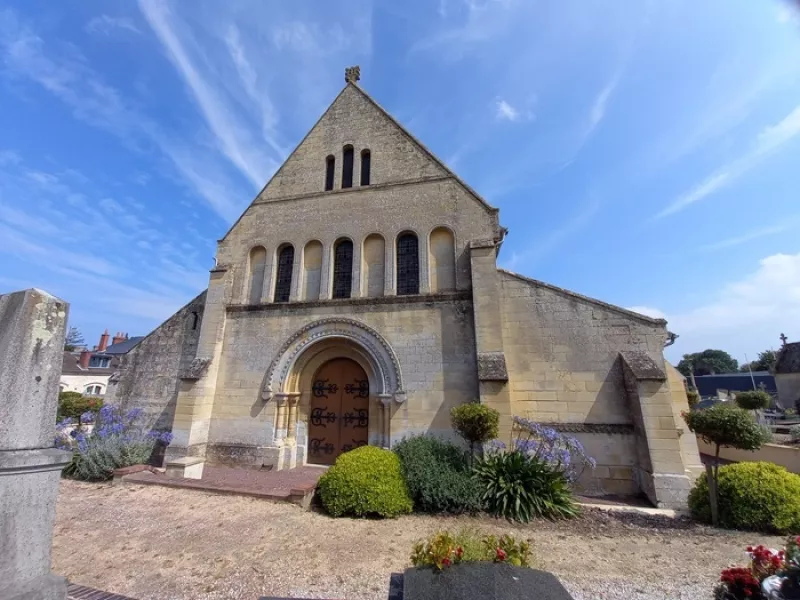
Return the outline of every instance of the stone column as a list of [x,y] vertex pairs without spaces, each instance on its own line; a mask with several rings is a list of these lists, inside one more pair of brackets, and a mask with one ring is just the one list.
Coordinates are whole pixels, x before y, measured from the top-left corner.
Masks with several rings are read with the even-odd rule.
[[52,538],[61,469],[69,462],[70,453],[53,448],[55,421],[68,303],[39,290],[31,289],[0,296],[0,598],[7,600],[64,600],[66,596],[66,580],[50,572]]
[[479,393],[481,402],[498,411],[500,415],[500,436],[507,440],[511,431],[511,402],[507,383],[508,379],[504,353],[502,330],[502,316],[500,304],[502,290],[497,270],[496,261],[497,246],[493,240],[478,240],[470,242],[470,254],[474,316],[478,365]]

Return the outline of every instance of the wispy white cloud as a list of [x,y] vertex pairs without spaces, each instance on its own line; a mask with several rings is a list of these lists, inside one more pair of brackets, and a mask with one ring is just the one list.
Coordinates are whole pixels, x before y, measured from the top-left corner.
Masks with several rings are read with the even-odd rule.
[[[213,163],[206,148],[197,144],[187,151],[177,135],[166,132],[152,119],[131,107],[117,89],[105,83],[99,75],[84,63],[61,55],[49,54],[46,50],[44,41],[28,26],[20,22],[15,13],[8,11],[0,11],[0,55],[15,75],[34,81],[70,107],[77,118],[116,135],[128,146],[137,149],[143,141],[154,143],[177,170],[183,180],[221,216],[228,222],[234,220],[247,200],[247,193],[235,194],[239,189],[217,168],[208,168]],[[42,186],[47,185],[47,175],[37,181]],[[210,173],[214,173],[214,181],[210,181]],[[37,179],[37,174],[32,172],[31,177]],[[202,171],[207,175],[199,176]]]
[[800,231],[800,218],[796,217],[789,217],[779,224],[765,227],[760,227],[734,237],[729,238],[710,244],[704,246],[700,249],[712,251],[729,248],[759,239],[780,234],[791,230]]
[[758,351],[779,346],[778,335],[785,332],[791,339],[800,339],[800,254],[775,254],[760,260],[757,269],[719,288],[704,302],[692,309],[679,313],[667,315],[670,330],[680,335],[675,345],[666,351],[675,361],[684,353],[699,351],[708,348],[721,348],[740,358],[747,352],[752,358]]
[[528,270],[544,257],[553,251],[577,233],[587,227],[598,213],[601,207],[601,200],[593,194],[588,201],[576,213],[560,226],[550,231],[550,233],[524,249],[512,253],[508,261],[503,265],[512,270]]
[[604,119],[609,102],[619,81],[619,75],[615,75],[599,92],[595,99],[590,112],[589,127],[589,134],[591,134],[602,121]]
[[667,206],[655,215],[653,219],[658,219],[677,213],[726,187],[761,163],[768,156],[784,147],[788,143],[800,135],[800,105],[779,122],[762,130],[747,153],[714,172],[702,182],[676,198]]
[[776,17],[778,22],[784,24],[790,24],[795,25],[800,24],[800,6],[796,5],[796,3],[789,0],[785,0],[778,5]]
[[[215,90],[206,80],[191,58],[184,42],[180,39],[174,24],[178,22],[165,3],[155,0],[139,0],[139,8],[161,43],[169,59],[188,87],[207,124],[219,143],[221,152],[247,177],[256,189],[260,188],[277,166],[276,161],[264,155],[258,142],[253,139],[250,132],[225,105]],[[183,31],[183,38],[188,40],[188,45],[195,45],[190,33]]]
[[519,109],[512,105],[507,101],[499,97],[495,101],[494,105],[495,111],[495,118],[498,120],[504,120],[514,122],[533,120],[534,116],[533,112],[529,109]]
[[135,25],[131,19],[127,17],[114,17],[104,14],[93,18],[86,24],[86,30],[90,33],[99,33],[107,36],[118,29],[126,30],[133,33],[140,34],[141,32]]

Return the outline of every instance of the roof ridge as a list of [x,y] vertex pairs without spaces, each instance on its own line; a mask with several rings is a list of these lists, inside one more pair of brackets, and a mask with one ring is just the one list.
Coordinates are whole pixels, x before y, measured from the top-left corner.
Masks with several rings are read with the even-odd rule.
[[575,298],[592,303],[607,309],[653,324],[666,325],[666,319],[659,319],[647,316],[601,300],[594,298],[551,284],[525,276],[515,272],[499,267],[497,270],[510,276]]
[[499,209],[491,205],[459,176],[451,169],[422,142],[415,136],[404,126],[388,111],[384,108],[367,92],[357,84],[349,81],[347,85],[351,85],[357,90],[370,102],[386,117],[407,137],[423,151],[428,157],[445,170],[445,172],[464,188],[471,195],[488,210],[495,213],[499,212]]

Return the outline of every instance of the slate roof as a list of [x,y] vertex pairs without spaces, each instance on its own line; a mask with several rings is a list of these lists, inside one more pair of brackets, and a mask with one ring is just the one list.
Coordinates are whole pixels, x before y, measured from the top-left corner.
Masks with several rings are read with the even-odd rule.
[[125,354],[135,347],[146,336],[134,336],[122,342],[108,346],[104,354],[118,355]]
[[793,342],[784,345],[779,352],[776,363],[775,372],[777,374],[800,373],[800,342]]
[[[105,368],[93,367],[84,369],[79,364],[80,352],[75,353],[64,351],[62,361],[62,375],[99,375],[104,376],[113,374],[119,364],[119,359],[116,357],[111,357],[110,366]],[[91,356],[106,356],[108,353],[93,352]]]
[[[748,391],[753,390],[753,384],[749,372],[744,373],[732,373],[712,375],[694,376],[698,391],[701,396],[716,396],[718,389],[733,391]],[[767,371],[752,372],[755,381],[756,389],[760,389],[759,385],[763,382],[765,386],[765,391],[771,394],[777,394],[777,390],[775,382],[774,376]],[[687,383],[691,383],[691,378],[687,378]]]

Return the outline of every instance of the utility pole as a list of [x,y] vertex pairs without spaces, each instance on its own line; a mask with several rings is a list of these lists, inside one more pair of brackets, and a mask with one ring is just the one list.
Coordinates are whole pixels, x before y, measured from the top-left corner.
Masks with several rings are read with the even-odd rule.
[[753,387],[754,392],[757,389],[752,371],[751,364],[745,352],[745,358],[748,368],[749,373],[751,378],[751,382]]

